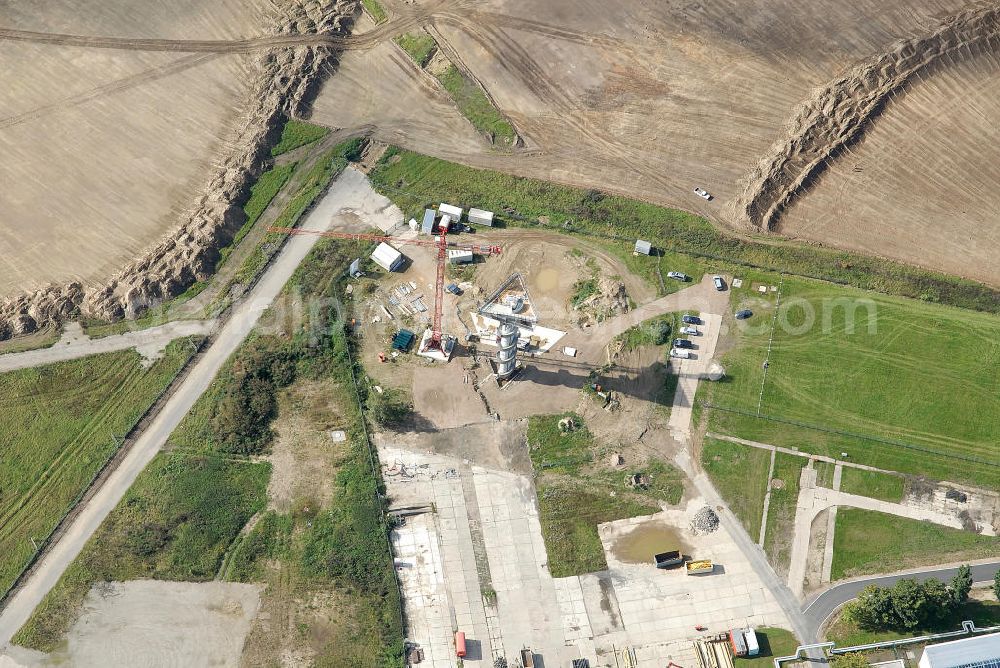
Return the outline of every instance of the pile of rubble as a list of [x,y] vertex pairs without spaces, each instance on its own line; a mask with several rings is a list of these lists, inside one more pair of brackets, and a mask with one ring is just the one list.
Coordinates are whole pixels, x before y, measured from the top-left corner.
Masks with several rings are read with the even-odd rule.
[[692,531],[696,534],[705,534],[712,533],[718,529],[720,520],[715,511],[710,506],[703,506],[694,516],[690,525]]

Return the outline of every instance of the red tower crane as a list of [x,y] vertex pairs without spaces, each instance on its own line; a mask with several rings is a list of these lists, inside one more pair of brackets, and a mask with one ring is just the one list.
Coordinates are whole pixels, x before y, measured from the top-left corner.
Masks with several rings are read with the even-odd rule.
[[277,227],[268,227],[268,232],[293,235],[311,235],[344,239],[363,240],[437,247],[437,267],[434,308],[430,339],[425,350],[437,350],[443,352],[442,333],[442,319],[445,270],[448,249],[466,250],[485,255],[499,255],[502,251],[502,246],[496,245],[458,244],[446,240],[447,231],[442,228],[436,240],[410,239],[374,234],[311,230],[299,228]]

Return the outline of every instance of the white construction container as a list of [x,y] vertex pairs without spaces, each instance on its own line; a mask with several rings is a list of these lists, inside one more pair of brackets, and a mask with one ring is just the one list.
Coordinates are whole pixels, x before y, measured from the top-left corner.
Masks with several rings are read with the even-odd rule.
[[472,263],[474,259],[474,255],[472,251],[468,250],[454,249],[448,249],[447,254],[449,263],[454,264],[459,264]]
[[489,226],[493,226],[494,212],[474,208],[470,208],[468,215],[468,219],[470,223],[480,225]]
[[745,643],[747,648],[747,656],[751,657],[759,655],[760,650],[758,640],[756,636],[755,629],[751,628],[748,628],[744,630]]
[[372,260],[377,264],[386,270],[392,272],[397,270],[403,262],[404,258],[401,252],[383,241],[371,255]]
[[438,206],[439,213],[443,215],[449,215],[455,223],[460,222],[463,211],[463,209],[449,204],[443,203]]
[[430,235],[433,234],[433,228],[436,217],[436,212],[432,209],[425,209],[422,221],[421,230],[422,234]]

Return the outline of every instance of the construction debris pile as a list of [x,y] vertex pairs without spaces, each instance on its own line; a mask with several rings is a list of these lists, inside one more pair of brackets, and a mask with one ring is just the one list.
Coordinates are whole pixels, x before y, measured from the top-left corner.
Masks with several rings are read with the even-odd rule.
[[709,506],[703,506],[694,516],[690,525],[692,531],[696,534],[705,534],[712,533],[718,529],[719,525],[719,518],[715,511]]

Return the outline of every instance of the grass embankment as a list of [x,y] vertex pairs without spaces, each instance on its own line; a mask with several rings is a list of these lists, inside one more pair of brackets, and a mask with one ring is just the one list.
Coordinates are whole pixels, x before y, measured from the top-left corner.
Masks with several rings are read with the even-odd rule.
[[[597,442],[577,414],[556,414],[530,417],[527,435],[530,455],[535,468],[541,526],[548,556],[548,567],[553,576],[560,577],[604,570],[607,564],[597,529],[597,524],[624,518],[651,514],[659,510],[658,502],[679,503],[683,492],[683,475],[669,464],[653,459],[638,467],[609,468],[601,466],[601,459],[611,452]],[[624,481],[635,472],[649,477],[648,486],[633,488]],[[567,433],[560,430],[559,420],[569,417],[577,427]]]
[[995,556],[1000,548],[1000,538],[982,535],[925,522],[872,511],[853,508],[840,508],[837,513],[832,574],[834,580],[871,574],[883,573],[887,570],[902,570],[913,567],[974,560]]
[[[354,629],[343,645],[325,648],[355,665],[398,666],[402,643],[396,587],[380,499],[381,482],[372,470],[359,411],[355,402],[347,340],[333,307],[310,315],[280,335],[257,336],[245,342],[171,437],[168,449],[156,457],[17,636],[15,642],[44,651],[54,648],[76,616],[82,601],[93,582],[149,578],[202,581],[214,578],[226,558],[225,574],[235,580],[257,580],[270,559],[283,562],[307,588],[335,588],[347,603],[338,609],[345,629]],[[268,451],[273,435],[269,425],[277,411],[277,392],[298,378],[327,380],[347,415],[348,454],[337,462],[333,507],[318,513],[301,507],[289,515],[266,514],[249,536],[238,538],[251,517],[264,509],[271,465],[256,458]],[[357,252],[356,242],[320,242],[286,287],[320,299],[340,296],[345,265]]]
[[804,458],[777,452],[772,480],[780,480],[782,484],[778,487],[772,486],[768,507],[767,524],[763,546],[770,562],[779,573],[786,574],[789,568],[795,516],[800,486],[801,471],[807,462]]
[[[471,78],[465,74],[454,64],[446,60],[447,65],[439,68],[436,64],[428,70],[439,82],[455,103],[459,110],[477,130],[487,136],[493,145],[503,148],[512,148],[518,139],[515,129],[488,97],[482,88]],[[417,66],[424,70],[438,51],[438,46],[433,37],[424,31],[400,35],[394,40],[409,56]]]
[[220,258],[216,266],[216,271],[223,265],[234,249],[247,235],[276,196],[289,180],[296,169],[297,163],[275,166],[261,174],[257,181],[251,189],[251,196],[243,207],[246,217],[245,222],[237,232],[230,244],[220,250]]
[[362,5],[376,25],[383,23],[388,19],[388,14],[377,0],[362,0]]
[[756,634],[760,650],[759,656],[751,658],[733,658],[734,668],[772,668],[774,664],[774,657],[787,656],[792,655],[798,646],[798,642],[793,634],[785,629],[766,627],[756,628]]
[[729,507],[740,521],[755,542],[759,537],[770,466],[770,451],[714,439],[706,438],[702,448],[702,466]]
[[914,637],[933,633],[960,630],[962,621],[971,620],[980,628],[1000,625],[1000,602],[970,600],[959,606],[947,619],[928,627],[905,632],[891,631],[869,631],[860,628],[842,613],[839,612],[824,634],[826,640],[836,642],[838,647],[847,647]]
[[437,50],[437,44],[433,37],[425,32],[409,33],[397,36],[394,40],[410,57],[421,69],[425,67]]
[[756,416],[771,329],[768,308],[759,308],[762,320],[738,332],[738,345],[722,359],[729,379],[726,383],[702,384],[698,398],[716,406],[709,419],[710,430],[838,458],[846,451],[851,461],[940,480],[956,480],[1000,489],[1000,458],[995,445],[1000,439],[1000,396],[993,390],[1000,373],[1000,321],[997,317],[873,294],[806,280],[785,279],[761,405],[761,417]]
[[[358,158],[362,140],[356,139],[341,143],[322,155],[305,175],[299,188],[272,224],[278,227],[294,227],[302,216],[326,189],[332,180],[340,174],[350,161]],[[275,233],[268,233],[237,270],[235,281],[246,284],[252,282],[287,236]]]
[[278,143],[270,150],[273,158],[295,149],[323,138],[331,131],[327,128],[293,119],[289,119],[283,127],[281,136]]
[[513,127],[509,122],[492,103],[477,83],[468,77],[452,63],[451,65],[436,77],[455,102],[461,112],[477,130],[486,134],[494,145],[505,147],[512,147],[517,136]]
[[162,357],[147,369],[142,367],[140,355],[133,350],[96,355],[66,362],[0,374],[0,452],[4,453],[0,474],[0,592],[5,592],[36,553],[32,541],[41,544],[118,448],[120,440],[166,388],[194,352],[189,340],[170,343]]
[[901,476],[847,467],[842,468],[841,491],[847,493],[865,496],[893,503],[901,502],[905,493],[905,479]]
[[[697,277],[706,267],[744,271],[748,267],[812,277],[874,291],[944,303],[987,312],[1000,313],[1000,290],[969,281],[855,253],[837,251],[770,239],[764,241],[731,236],[713,227],[708,221],[692,214],[627,198],[473,168],[406,151],[390,150],[372,176],[374,185],[402,208],[407,217],[421,213],[425,205],[446,201],[465,207],[473,206],[495,211],[498,225],[546,226],[558,230],[620,241],[630,257],[635,238],[647,239],[666,254],[662,259],[664,273],[673,267],[675,253],[679,270]],[[641,256],[634,261],[654,268],[661,258]],[[701,272],[687,271],[690,265],[702,268]]]

